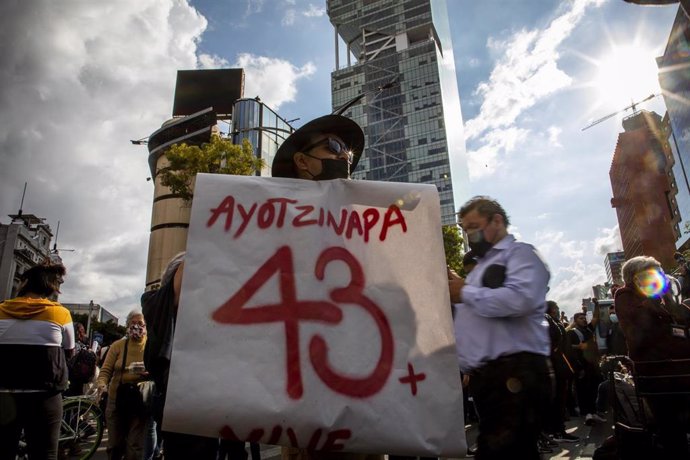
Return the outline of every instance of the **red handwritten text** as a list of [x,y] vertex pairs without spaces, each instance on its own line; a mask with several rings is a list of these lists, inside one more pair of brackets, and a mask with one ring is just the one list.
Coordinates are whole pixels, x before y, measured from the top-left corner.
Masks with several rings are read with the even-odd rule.
[[[286,430],[287,440],[292,447],[303,447],[309,450],[328,451],[342,451],[346,445],[338,441],[346,440],[351,438],[351,430],[347,429],[340,429],[327,432],[326,436],[322,444],[321,439],[323,433],[323,429],[318,429],[310,436],[307,444],[300,445],[293,429],[289,427]],[[224,425],[219,432],[221,438],[234,441],[246,441],[256,443],[263,443],[273,445],[280,444],[283,428],[280,424],[273,427],[269,436],[264,440],[265,430],[261,428],[252,429],[247,436],[241,438],[234,432],[230,426]]]
[[[231,324],[259,324],[284,322],[286,345],[287,395],[293,399],[300,399],[303,393],[299,339],[299,321],[314,321],[332,324],[341,323],[343,316],[341,309],[333,302],[310,300],[297,300],[292,251],[287,245],[277,250],[237,292],[213,312],[212,319],[220,323]],[[363,294],[365,283],[364,273],[359,263],[351,253],[342,247],[331,247],[322,252],[315,265],[315,277],[320,281],[324,280],[327,265],[335,261],[342,261],[349,268],[351,279],[347,286],[333,289],[330,293],[330,299],[334,302],[353,304],[361,307],[371,316],[377,327],[381,338],[381,349],[378,361],[373,371],[367,376],[359,378],[343,375],[332,369],[328,359],[328,346],[322,335],[314,334],[309,343],[310,361],[320,379],[335,392],[352,397],[363,398],[376,394],[383,388],[392,370],[394,343],[391,327],[384,313],[376,304]],[[281,303],[255,306],[244,308],[247,303],[274,274],[278,274]]]
[[348,239],[352,239],[356,235],[368,242],[371,234],[377,234],[380,241],[385,240],[391,227],[398,226],[404,234],[407,230],[407,224],[401,210],[395,205],[391,205],[384,213],[378,208],[369,207],[362,211],[355,209],[341,209],[339,214],[327,209],[309,204],[301,204],[297,200],[285,198],[271,198],[262,203],[254,203],[247,205],[237,202],[233,195],[227,195],[217,207],[210,209],[211,214],[206,224],[209,229],[218,222],[222,222],[225,233],[234,229],[233,238],[239,238],[252,222],[258,229],[283,228],[286,224],[295,228],[314,226],[329,228],[338,236],[343,235]]

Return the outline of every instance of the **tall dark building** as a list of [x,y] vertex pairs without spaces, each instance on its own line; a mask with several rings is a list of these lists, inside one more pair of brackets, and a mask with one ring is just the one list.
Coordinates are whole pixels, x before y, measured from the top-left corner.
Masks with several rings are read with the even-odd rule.
[[621,251],[618,252],[608,253],[607,252],[604,263],[607,276],[607,281],[609,285],[615,284],[622,285],[622,271],[621,273],[622,266],[625,261],[625,253]]
[[668,113],[668,140],[673,156],[674,162],[672,169],[677,189],[676,198],[680,215],[679,227],[676,232],[677,236],[676,247],[682,250],[690,249],[690,101],[690,54],[690,20],[679,7],[664,54],[656,60],[659,70],[659,80]]
[[[365,92],[366,97],[343,113],[363,126],[366,137],[365,153],[354,175],[357,179],[435,184],[440,195],[443,224],[455,223],[457,207],[468,197],[468,176],[463,125],[445,0],[327,0],[329,18],[335,29],[336,69],[332,74],[332,100],[334,111]],[[344,43],[345,62],[341,62],[340,38]]]
[[658,114],[643,110],[623,120],[624,132],[619,134],[609,174],[613,193],[611,204],[616,210],[625,255],[627,259],[642,255],[651,256],[659,260],[665,269],[669,270],[674,267],[675,237],[673,229],[679,219],[677,207],[672,191],[671,168],[671,151],[663,131],[662,120]]

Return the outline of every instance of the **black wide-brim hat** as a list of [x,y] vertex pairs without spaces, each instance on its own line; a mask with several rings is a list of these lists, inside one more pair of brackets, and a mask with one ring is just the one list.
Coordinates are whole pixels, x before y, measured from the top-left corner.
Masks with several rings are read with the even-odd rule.
[[293,163],[293,155],[309,144],[314,133],[335,134],[342,139],[345,144],[352,152],[352,161],[350,170],[354,171],[363,152],[365,140],[363,131],[357,123],[346,117],[339,115],[327,115],[315,119],[307,123],[291,134],[280,146],[274,158],[272,165],[272,177],[298,178]]

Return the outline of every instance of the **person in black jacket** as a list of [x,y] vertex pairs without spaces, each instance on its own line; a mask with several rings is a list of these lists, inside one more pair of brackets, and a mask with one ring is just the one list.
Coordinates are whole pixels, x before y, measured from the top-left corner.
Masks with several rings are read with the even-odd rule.
[[[148,338],[144,354],[144,363],[156,385],[156,396],[154,404],[154,417],[159,427],[161,426],[167,387],[172,350],[184,265],[184,251],[171,259],[161,279],[160,289],[143,293],[141,300],[142,309],[148,328]],[[186,460],[192,458],[203,460],[216,460],[218,452],[218,439],[163,431],[162,435],[165,460]],[[247,458],[243,443],[237,443],[232,458]]]
[[589,425],[596,423],[603,423],[607,421],[597,413],[595,404],[598,386],[602,379],[599,368],[600,354],[595,336],[595,331],[599,323],[600,307],[597,299],[591,299],[594,306],[592,320],[588,324],[586,313],[575,313],[573,317],[573,325],[568,328],[568,335],[574,359],[573,366],[576,372],[575,383],[580,414],[585,416],[585,423]]
[[567,332],[560,320],[559,307],[555,301],[548,300],[545,316],[549,326],[549,333],[551,341],[551,361],[554,369],[555,379],[555,387],[554,398],[546,416],[546,431],[553,436],[554,440],[558,442],[579,442],[579,437],[566,433],[565,428],[566,398],[567,391],[574,375],[574,370],[571,363],[566,354],[569,348]]

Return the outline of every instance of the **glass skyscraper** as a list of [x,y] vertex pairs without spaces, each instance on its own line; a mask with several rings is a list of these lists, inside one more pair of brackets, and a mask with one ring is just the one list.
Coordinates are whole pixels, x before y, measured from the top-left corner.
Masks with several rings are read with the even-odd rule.
[[368,95],[343,113],[361,125],[366,134],[366,150],[353,177],[360,179],[434,184],[439,190],[443,225],[455,223],[457,209],[468,197],[468,176],[463,124],[445,0],[327,0],[328,15],[335,29],[336,69],[332,74],[332,103],[335,111],[362,93]]
[[264,160],[264,167],[259,175],[270,177],[271,165],[279,147],[282,143],[294,130],[290,124],[268,106],[264,104],[257,98],[251,99],[240,99],[236,101],[233,107],[232,132],[233,143],[240,146],[245,138],[254,146],[255,155]]
[[673,172],[677,191],[675,198],[680,212],[681,222],[676,232],[679,237],[676,242],[676,247],[681,250],[690,250],[690,181],[690,106],[688,102],[690,98],[690,20],[679,7],[664,54],[656,60],[659,68],[659,80],[667,109],[671,127],[669,142],[674,158]]

